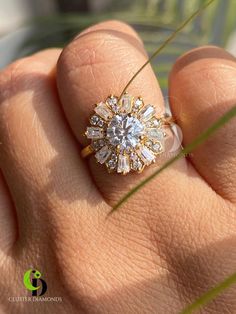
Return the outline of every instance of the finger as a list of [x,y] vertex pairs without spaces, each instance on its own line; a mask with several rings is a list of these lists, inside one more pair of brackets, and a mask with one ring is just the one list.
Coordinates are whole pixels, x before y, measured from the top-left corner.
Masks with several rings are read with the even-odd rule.
[[[119,95],[128,81],[132,76],[144,63],[147,59],[147,55],[141,42],[137,34],[128,25],[115,21],[109,21],[93,26],[79,36],[65,48],[58,62],[57,72],[58,88],[63,107],[69,122],[74,133],[82,145],[87,145],[88,143],[83,135],[88,124],[89,118],[93,112],[94,104],[105,100],[109,94]],[[90,162],[91,172],[99,189],[106,199],[112,203],[116,202],[118,198],[143,177],[147,176],[150,172],[146,170],[142,175],[134,175],[130,174],[125,177],[115,174],[108,174],[105,168],[95,163],[95,159],[91,157]],[[161,91],[150,65],[148,65],[140,74],[129,88],[128,92],[134,96],[142,96],[146,104],[151,103],[155,105],[159,114],[164,113],[164,104]]]
[[[184,134],[184,144],[186,145],[218,119],[231,108],[236,105],[236,61],[234,57],[227,52],[220,48],[214,47],[203,47],[189,52],[178,60],[174,67],[170,76],[170,96],[173,113],[177,115]],[[227,199],[236,200],[236,174],[235,170],[236,156],[236,137],[235,120],[233,120],[221,129],[199,148],[195,151],[191,157],[193,163],[198,171],[212,187],[215,191]],[[180,116],[178,110],[179,106],[176,104],[176,100],[181,103],[182,109]]]
[[16,239],[17,233],[17,226],[16,221],[15,210],[8,189],[7,185],[3,176],[1,172],[0,173],[0,252],[5,252],[9,251]]
[[[55,66],[60,50],[49,50],[28,58],[18,61],[1,73],[0,80],[0,134],[1,148],[0,161],[2,170],[15,202],[17,209],[20,236],[25,240],[31,241],[32,237],[28,237],[29,232],[35,236],[39,233],[43,237],[47,235],[49,231],[55,228],[48,228],[49,225],[70,226],[76,223],[73,214],[81,198],[96,192],[90,193],[91,180],[78,154],[78,145],[74,139],[67,125],[59,104],[55,87]],[[86,212],[86,203],[84,208]]]

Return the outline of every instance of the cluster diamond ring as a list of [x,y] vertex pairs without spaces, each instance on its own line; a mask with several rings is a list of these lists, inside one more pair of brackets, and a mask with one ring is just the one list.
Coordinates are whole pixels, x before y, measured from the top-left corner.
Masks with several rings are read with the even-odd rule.
[[88,146],[82,149],[81,154],[83,158],[95,153],[97,163],[104,164],[109,172],[116,172],[122,174],[126,174],[132,171],[140,173],[147,166],[155,162],[157,156],[165,151],[164,138],[167,135],[163,127],[171,123],[172,118],[165,116],[157,116],[155,107],[151,104],[145,105],[142,97],[134,97],[126,93],[119,99],[117,96],[111,95],[106,100],[95,105],[94,112],[90,119],[90,124],[87,128],[85,135],[91,142]]

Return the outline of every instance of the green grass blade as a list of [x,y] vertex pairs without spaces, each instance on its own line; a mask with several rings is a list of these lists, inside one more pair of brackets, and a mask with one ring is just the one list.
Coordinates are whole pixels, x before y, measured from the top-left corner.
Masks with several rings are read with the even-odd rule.
[[151,175],[142,181],[128,192],[112,209],[108,215],[109,215],[119,208],[123,204],[135,193],[140,190],[140,189],[164,170],[178,160],[191,152],[204,142],[221,127],[227,123],[229,121],[236,116],[236,106],[235,106],[224,115],[205,131],[198,136],[192,143],[187,146],[182,150],[174,157],[172,158],[168,161],[160,168]]
[[172,41],[182,29],[184,29],[186,25],[187,25],[205,9],[212,3],[216,0],[211,0],[207,2],[206,3],[206,4],[202,6],[197,10],[180,25],[164,42],[151,56],[139,69],[133,76],[130,80],[126,85],[123,90],[119,98],[122,96],[130,85],[139,74],[155,57]]
[[180,314],[191,314],[193,311],[198,310],[203,306],[205,305],[214,299],[226,289],[233,285],[234,284],[236,284],[236,273],[234,273],[234,274],[227,278],[222,282],[218,285],[208,291],[203,295],[200,297],[193,303],[184,309]]

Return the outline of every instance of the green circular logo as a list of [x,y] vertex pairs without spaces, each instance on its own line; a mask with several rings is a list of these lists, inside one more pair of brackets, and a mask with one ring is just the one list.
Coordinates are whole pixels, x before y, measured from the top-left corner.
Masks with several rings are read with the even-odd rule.
[[32,285],[31,278],[39,279],[41,277],[41,273],[37,270],[30,269],[26,271],[24,275],[24,279],[23,279],[25,287],[29,290],[32,291],[38,290],[40,287],[41,286],[36,286],[36,287]]

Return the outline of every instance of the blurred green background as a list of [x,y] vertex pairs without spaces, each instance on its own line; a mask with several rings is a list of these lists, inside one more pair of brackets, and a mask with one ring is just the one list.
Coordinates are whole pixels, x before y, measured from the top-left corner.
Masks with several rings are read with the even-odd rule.
[[[3,56],[5,52],[5,62],[1,61],[0,67],[4,67],[8,63],[14,59],[44,48],[57,46],[62,47],[67,43],[80,31],[94,23],[108,19],[118,19],[130,23],[138,32],[143,39],[149,55],[177,28],[180,23],[207,1],[200,0],[141,0],[137,1],[125,0],[116,1],[112,0],[52,0],[46,1],[30,0],[0,0],[0,30],[2,37],[0,41],[0,59],[4,60]],[[167,87],[167,75],[176,58],[191,48],[206,44],[213,44],[221,46],[236,54],[236,0],[214,0],[216,1],[183,30],[177,37],[153,62],[154,69],[158,74],[161,87],[165,91]],[[16,16],[22,11],[22,18]],[[14,49],[10,50],[13,45]]]

